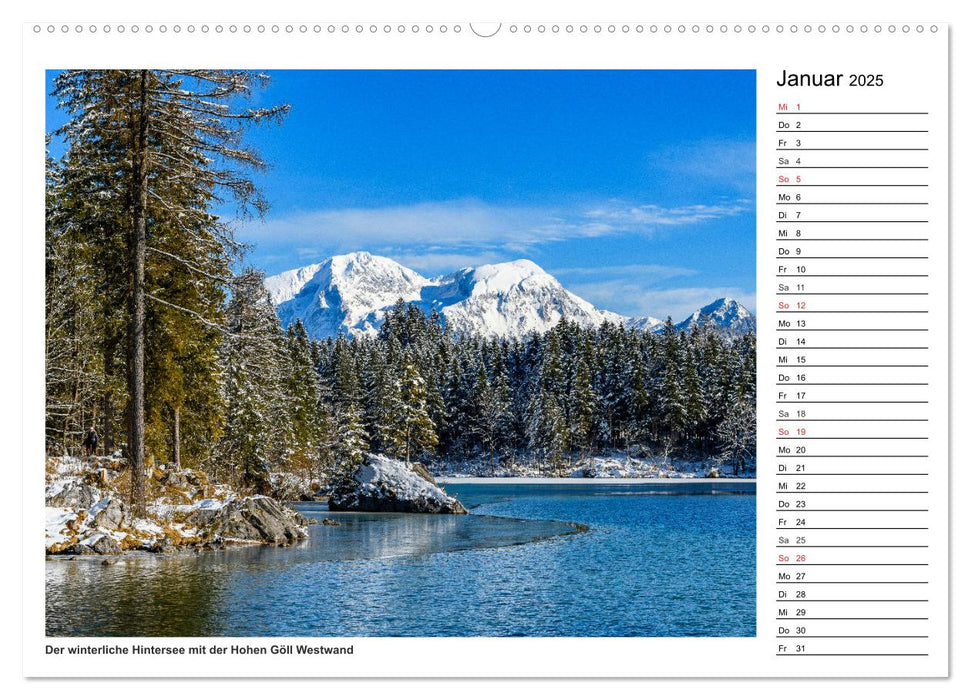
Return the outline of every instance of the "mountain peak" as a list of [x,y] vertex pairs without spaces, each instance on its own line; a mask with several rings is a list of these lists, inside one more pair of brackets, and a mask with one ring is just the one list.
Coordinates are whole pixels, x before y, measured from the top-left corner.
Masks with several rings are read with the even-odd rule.
[[375,335],[384,318],[384,311],[400,299],[411,302],[420,301],[422,289],[430,283],[426,278],[389,258],[375,255],[364,250],[332,257],[319,263],[283,273],[267,278],[265,284],[277,309],[278,316],[285,327],[300,318],[311,337],[320,338],[341,335]]
[[524,259],[507,262],[481,265],[475,268],[468,268],[475,283],[475,289],[481,293],[507,292],[529,280],[541,284],[558,283],[538,265],[532,261]]
[[756,324],[755,319],[747,309],[737,301],[729,297],[723,297],[712,302],[696,311],[690,316],[675,326],[679,330],[689,330],[694,327],[715,328],[727,332],[740,334],[755,330]]
[[[528,258],[469,267],[431,280],[391,259],[364,251],[355,251],[266,278],[266,285],[284,327],[300,318],[311,337],[320,338],[342,335],[376,336],[387,312],[399,298],[429,312],[436,309],[456,332],[494,337],[522,337],[532,332],[542,333],[556,326],[562,318],[593,328],[606,321],[649,333],[661,330],[663,322],[650,316],[635,319],[600,309],[565,289],[558,280]],[[730,298],[720,298],[702,308],[676,326],[680,331],[699,326],[730,333],[743,333],[754,329],[755,320],[741,304]]]
[[344,269],[355,265],[366,266],[371,265],[377,262],[385,262],[397,265],[397,263],[389,258],[374,255],[366,251],[356,251],[348,253],[334,256],[329,259],[330,264],[334,267]]

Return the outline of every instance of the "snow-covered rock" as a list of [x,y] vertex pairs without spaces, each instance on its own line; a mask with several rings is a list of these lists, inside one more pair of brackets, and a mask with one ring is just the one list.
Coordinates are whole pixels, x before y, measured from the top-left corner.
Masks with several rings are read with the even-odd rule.
[[48,554],[117,554],[126,550],[139,549],[157,552],[169,552],[185,547],[208,547],[242,543],[288,543],[307,537],[307,518],[267,497],[238,495],[226,485],[210,484],[205,473],[186,469],[155,469],[147,475],[148,504],[145,518],[133,518],[126,504],[127,485],[123,471],[126,463],[116,458],[83,459],[72,457],[48,458],[47,467],[45,549]]
[[66,507],[78,509],[88,509],[100,500],[100,492],[89,484],[83,483],[78,480],[69,478],[59,480],[48,485],[45,494],[45,506]]
[[418,465],[412,465],[380,455],[368,454],[365,462],[356,468],[349,482],[336,487],[330,501],[330,509],[340,511],[399,512],[445,514],[466,514],[467,510],[458,500],[446,494],[435,482],[428,472]]

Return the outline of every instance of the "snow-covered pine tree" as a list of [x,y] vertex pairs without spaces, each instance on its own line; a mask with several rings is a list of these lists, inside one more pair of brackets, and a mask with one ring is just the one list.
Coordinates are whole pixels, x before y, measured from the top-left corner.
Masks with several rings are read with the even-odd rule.
[[744,394],[745,389],[739,385],[733,393],[729,405],[726,416],[719,426],[717,433],[720,443],[720,459],[732,466],[734,475],[738,475],[739,470],[746,467],[750,459],[754,459],[756,440],[756,415],[754,406]]
[[640,443],[648,443],[651,439],[651,412],[650,371],[648,367],[647,353],[644,347],[644,339],[638,333],[631,331],[629,343],[630,349],[629,368],[625,382],[627,389],[625,396],[628,441],[636,441]]
[[493,401],[492,390],[483,360],[480,356],[476,369],[470,404],[470,413],[466,429],[470,432],[476,448],[480,453],[494,453],[492,426],[488,416]]
[[332,393],[336,421],[335,462],[335,471],[334,478],[336,482],[348,481],[355,467],[363,462],[370,446],[367,433],[362,405],[363,395],[361,372],[358,365],[356,342],[340,337],[335,341],[333,354]]
[[[435,426],[439,442],[439,449],[443,449],[446,441],[445,435],[447,430],[448,412],[446,404],[446,387],[448,379],[449,367],[454,356],[452,347],[447,336],[443,335],[439,337],[429,337],[428,342],[427,355],[422,362],[424,366],[424,375],[426,379],[428,412]],[[434,324],[440,324],[440,320],[433,319]]]
[[225,402],[227,407],[225,430],[218,444],[218,474],[232,483],[264,493],[269,487],[270,473],[287,459],[295,442],[286,386],[286,368],[290,360],[286,352],[284,335],[264,286],[262,273],[247,269],[235,279],[226,315],[226,332],[221,354],[224,377]]
[[468,435],[466,429],[470,415],[471,397],[466,380],[463,354],[459,346],[453,352],[444,376],[442,391],[443,405],[443,421],[440,428],[441,445],[446,454],[451,456],[464,455],[468,446]]
[[334,467],[334,481],[337,485],[349,481],[355,468],[364,462],[367,453],[370,448],[364,424],[363,412],[356,402],[347,402],[337,407],[336,420],[336,437]]
[[726,413],[728,402],[727,383],[722,380],[723,367],[726,363],[726,352],[723,341],[715,332],[707,331],[703,334],[699,372],[706,410],[706,418],[701,429],[701,442],[702,456],[707,457],[711,455],[717,439],[717,430]]
[[528,446],[543,467],[547,468],[554,475],[558,475],[563,456],[568,444],[568,436],[566,423],[559,403],[545,390],[538,388],[530,402],[528,412]]
[[471,411],[469,427],[477,449],[481,454],[488,455],[491,467],[494,473],[497,450],[502,449],[511,421],[508,385],[503,367],[497,366],[487,372],[484,358],[480,357],[476,373],[471,402]]
[[581,460],[591,451],[597,404],[596,396],[593,390],[590,365],[593,358],[593,350],[591,346],[587,346],[573,366],[573,374],[567,399],[568,412],[567,417],[567,429],[570,443],[568,449],[579,451]]
[[373,344],[366,356],[366,362],[362,370],[364,381],[364,407],[366,419],[366,426],[371,449],[378,452],[388,452],[392,449],[395,414],[396,409],[400,403],[400,387],[394,379],[387,360],[385,347],[380,344]]
[[618,438],[629,439],[624,424],[626,411],[624,403],[627,392],[626,380],[631,368],[630,357],[625,351],[625,344],[621,328],[605,321],[598,329],[594,338],[595,360],[592,370],[592,380],[599,410],[595,418],[595,426],[598,442],[609,447],[615,447]]
[[321,477],[325,457],[328,449],[327,428],[330,419],[328,407],[320,402],[321,387],[319,375],[315,367],[311,343],[302,322],[297,320],[286,331],[287,364],[284,368],[284,391],[293,437],[293,444],[289,462],[289,468],[313,481]]
[[494,473],[497,452],[505,452],[507,448],[514,440],[513,430],[514,418],[511,408],[511,393],[506,366],[505,357],[506,349],[497,345],[490,359],[490,398],[485,415],[490,435],[490,462]]
[[672,320],[668,316],[663,333],[661,350],[663,354],[660,393],[660,399],[663,424],[669,446],[673,448],[678,447],[686,434],[689,422],[687,408],[687,397],[684,389],[683,380],[685,369],[684,365],[683,340],[674,326]]
[[685,401],[686,434],[690,443],[696,450],[701,448],[702,432],[707,415],[707,407],[700,377],[697,367],[699,360],[700,331],[696,327],[687,338],[687,345],[683,351],[684,358],[683,369],[683,382]]
[[391,438],[391,446],[395,456],[403,457],[406,463],[410,464],[412,458],[436,447],[438,440],[434,424],[427,412],[427,389],[414,357],[407,351],[402,360],[400,374],[393,382],[398,388],[398,403],[393,408]]

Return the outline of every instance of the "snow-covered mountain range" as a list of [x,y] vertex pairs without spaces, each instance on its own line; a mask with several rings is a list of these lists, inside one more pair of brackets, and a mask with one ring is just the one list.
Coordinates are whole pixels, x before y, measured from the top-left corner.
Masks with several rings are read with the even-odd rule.
[[[415,304],[427,312],[437,309],[457,332],[497,337],[521,337],[533,331],[541,333],[553,328],[563,316],[584,326],[597,326],[606,320],[651,332],[663,327],[663,321],[652,317],[632,318],[598,308],[567,290],[551,275],[530,260],[523,260],[465,268],[452,273],[429,279],[389,258],[360,252],[331,257],[325,261],[268,277],[265,284],[285,328],[300,318],[312,338],[376,335],[385,314],[398,299]],[[754,329],[755,320],[745,308],[732,299],[719,299],[678,324],[678,328],[689,328],[695,324],[735,333]]]

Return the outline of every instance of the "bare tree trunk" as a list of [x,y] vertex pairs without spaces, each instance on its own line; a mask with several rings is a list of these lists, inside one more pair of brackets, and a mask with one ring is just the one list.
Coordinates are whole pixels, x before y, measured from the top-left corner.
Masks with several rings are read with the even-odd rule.
[[131,305],[129,361],[128,373],[129,385],[129,458],[131,466],[131,506],[136,518],[145,514],[145,387],[144,382],[145,360],[145,270],[147,228],[148,171],[147,164],[147,71],[143,69],[140,73],[136,144],[133,161],[134,197],[133,203],[134,225],[131,265]]
[[104,375],[106,379],[106,384],[102,398],[103,428],[102,440],[104,447],[105,454],[110,456],[114,451],[114,441],[113,424],[114,416],[111,397],[111,390],[107,387],[114,372],[112,354],[111,350],[106,347],[104,350]]
[[173,461],[176,469],[181,469],[180,424],[180,419],[181,411],[177,408],[173,408]]

